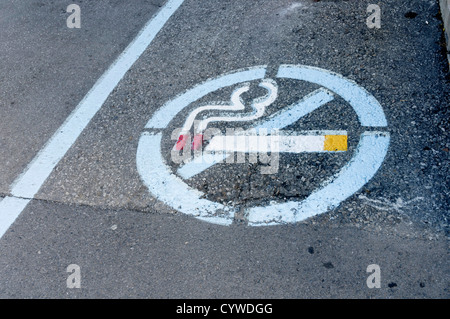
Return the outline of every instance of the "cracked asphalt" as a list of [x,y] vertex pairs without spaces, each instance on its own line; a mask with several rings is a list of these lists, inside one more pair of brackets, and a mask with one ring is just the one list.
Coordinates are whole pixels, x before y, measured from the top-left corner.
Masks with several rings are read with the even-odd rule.
[[[0,298],[267,298],[449,298],[448,236],[449,204],[449,69],[438,3],[433,0],[381,1],[381,29],[366,27],[367,6],[374,1],[341,1],[279,0],[275,1],[185,0],[117,85],[23,211],[0,239]],[[237,210],[229,226],[218,225],[192,216],[154,194],[138,169],[137,153],[143,133],[154,134],[145,124],[168,102],[206,81],[232,72],[262,66],[278,87],[278,98],[264,111],[267,118],[322,86],[314,83],[276,76],[282,65],[302,65],[336,72],[366,90],[382,107],[388,126],[374,129],[390,134],[390,142],[386,157],[372,178],[345,200],[321,213],[294,223],[251,226],[248,211],[253,207],[302,202],[334,176],[357,154],[360,135],[367,130],[346,99],[337,94],[331,102],[293,122],[287,129],[292,132],[340,130],[348,134],[348,151],[340,153],[280,153],[278,170],[273,174],[261,174],[262,162],[220,163],[184,181],[188,188],[203,193],[201,198]],[[66,0],[32,0],[27,3],[13,0],[0,4],[0,151],[0,203],[11,194],[13,184],[102,75],[151,18],[163,8],[167,1],[135,1],[131,4],[116,0],[80,1],[82,23],[80,29],[67,29]],[[173,116],[161,130],[161,146],[146,155],[160,154],[173,177],[181,166],[173,161],[171,150],[176,142],[172,133],[183,124],[190,112],[203,105],[229,103],[231,94],[239,85],[233,84],[205,93]],[[81,267],[81,289],[68,289],[66,268],[73,263]],[[242,97],[245,106],[266,93],[256,80],[246,81],[251,88]],[[381,288],[367,288],[368,265],[379,264],[381,271]],[[223,133],[228,128],[251,129],[253,122],[217,123],[214,127]],[[173,203],[186,195],[180,192]]]

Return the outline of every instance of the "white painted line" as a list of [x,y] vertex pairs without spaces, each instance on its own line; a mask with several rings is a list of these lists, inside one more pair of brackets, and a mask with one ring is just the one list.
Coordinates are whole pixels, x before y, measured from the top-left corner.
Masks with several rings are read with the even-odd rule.
[[301,118],[307,115],[328,103],[334,100],[334,94],[330,91],[324,88],[320,88],[312,92],[305,96],[298,102],[273,114],[264,120],[255,124],[252,128],[259,129],[275,130],[285,128],[297,122]]
[[[303,117],[324,105],[332,101],[334,97],[332,93],[324,88],[320,88],[303,97],[300,101],[289,106],[273,114],[266,119],[255,124],[254,129],[267,129],[268,131],[285,128],[286,127],[293,124]],[[221,153],[203,155],[201,161],[194,161],[188,162],[178,168],[177,173],[186,180],[225,160],[228,155]]]
[[293,79],[311,82],[327,88],[340,96],[352,106],[357,115],[362,126],[373,127],[387,127],[387,122],[382,108],[379,103],[370,93],[353,81],[345,78],[340,75],[333,72],[309,66],[283,65],[279,68],[277,77]]
[[10,226],[16,219],[32,199],[25,199],[13,197],[5,197],[0,203],[0,238],[5,233]]
[[[146,49],[169,19],[185,0],[168,0],[158,13],[150,19],[136,37],[98,80],[76,108],[36,156],[21,175],[16,179],[12,186],[11,194],[15,197],[32,199],[49,176],[57,164],[63,157],[102,106],[110,94],[130,68]],[[0,216],[6,214],[12,215],[7,210],[10,206],[0,206]],[[2,224],[1,229],[7,229],[14,220],[8,217],[4,222],[10,222],[10,224]],[[15,212],[16,217],[22,212],[16,209]]]

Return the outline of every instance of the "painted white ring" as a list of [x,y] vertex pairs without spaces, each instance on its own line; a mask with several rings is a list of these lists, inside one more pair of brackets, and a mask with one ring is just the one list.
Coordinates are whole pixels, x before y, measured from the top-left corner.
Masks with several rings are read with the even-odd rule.
[[[144,132],[140,139],[137,152],[137,169],[144,183],[152,194],[159,200],[178,211],[215,224],[230,225],[234,220],[235,209],[203,198],[204,194],[188,185],[180,178],[171,173],[161,154],[154,150],[160,150],[162,134],[160,130],[165,128],[176,115],[191,103],[206,95],[219,89],[241,83],[265,78],[266,65],[253,68],[235,71],[207,81],[187,91],[167,103],[156,112],[148,122],[146,129],[160,131],[154,133]],[[301,201],[292,201],[266,206],[258,206],[247,209],[248,224],[254,226],[294,223],[325,212],[336,207],[366,184],[376,173],[383,162],[389,147],[390,137],[387,132],[368,132],[363,133],[352,160],[334,176],[322,184],[320,188]],[[278,71],[277,77],[306,81],[323,86],[340,96],[350,104],[355,111],[362,126],[371,127],[387,127],[387,122],[382,107],[372,95],[354,82],[327,70],[303,65],[282,65]]]

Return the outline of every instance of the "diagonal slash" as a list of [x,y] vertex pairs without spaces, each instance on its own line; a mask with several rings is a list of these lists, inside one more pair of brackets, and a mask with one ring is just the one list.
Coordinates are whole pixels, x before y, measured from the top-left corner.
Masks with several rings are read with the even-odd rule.
[[[284,109],[277,112],[268,117],[267,119],[257,122],[251,129],[255,130],[264,129],[269,131],[281,129],[293,124],[303,117],[317,109],[333,100],[334,96],[332,92],[324,88],[320,88],[303,97],[301,100]],[[177,173],[186,180],[225,160],[225,159],[231,155],[224,152],[222,153],[207,153],[198,158],[186,163],[178,168]]]

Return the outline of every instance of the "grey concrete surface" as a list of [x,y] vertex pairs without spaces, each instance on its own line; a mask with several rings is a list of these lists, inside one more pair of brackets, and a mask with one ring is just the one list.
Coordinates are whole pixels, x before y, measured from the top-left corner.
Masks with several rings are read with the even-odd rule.
[[[376,30],[367,28],[365,22],[366,2],[303,2],[297,8],[292,2],[227,4],[218,5],[212,2],[208,4],[188,1],[180,9],[148,50],[130,71],[107,101],[86,133],[80,138],[39,193],[37,198],[114,208],[123,207],[151,212],[161,206],[148,192],[138,175],[135,162],[137,144],[145,124],[155,110],[174,97],[207,79],[234,70],[268,63],[275,71],[279,64],[302,64],[316,66],[342,74],[361,85],[379,100],[386,114],[392,139],[388,156],[375,178],[358,194],[323,219],[346,220],[351,216],[362,224],[372,225],[380,212],[359,199],[361,194],[370,199],[387,201],[388,212],[399,218],[410,219],[444,232],[448,224],[448,193],[446,173],[448,169],[448,138],[445,120],[448,109],[448,85],[445,79],[445,62],[436,42],[440,39],[436,14],[437,7],[421,1],[407,4],[395,2],[385,4],[382,29]],[[332,158],[319,155],[300,155],[300,159],[289,156],[283,157],[279,175],[252,174],[250,167],[223,165],[190,181],[190,185],[199,190],[206,181],[209,198],[225,202],[232,201],[257,204],[263,199],[282,201],[292,196],[302,198],[340,168],[350,153],[341,158]],[[337,100],[325,110],[301,120],[293,129],[346,129],[358,137],[361,129],[352,111]],[[276,107],[283,106],[302,94],[309,93],[308,88],[293,88],[291,83],[286,83],[285,95]],[[166,131],[166,146],[171,147],[170,133],[180,124],[174,120]],[[418,198],[412,206],[395,209],[397,201],[407,202]],[[229,93],[219,93],[208,101],[229,99]],[[414,19],[404,17],[405,13],[415,11],[422,13]],[[305,181],[294,191],[295,185],[302,176]],[[296,160],[309,165],[295,165]],[[223,183],[215,183],[219,175]],[[251,181],[242,177],[250,174]],[[382,221],[386,211],[381,211]]]
[[[350,226],[335,228],[302,224],[287,226],[263,227],[235,227],[225,228],[186,217],[162,214],[145,214],[132,211],[113,211],[36,200],[19,219],[16,227],[2,238],[0,265],[0,295],[4,298],[160,298],[166,299],[215,298],[289,298],[448,298],[448,255],[446,241],[405,238],[388,231],[375,233]],[[381,271],[381,289],[368,289],[365,282],[370,274],[365,271],[369,264],[379,264]],[[67,289],[66,282],[69,275],[65,270],[70,263],[80,265],[81,289]]]
[[[448,233],[449,205],[448,111],[449,99],[448,64],[442,49],[442,33],[438,2],[429,0],[383,1],[380,29],[369,29],[366,24],[368,1],[281,1],[186,0],[119,84],[94,119],[55,169],[36,197],[0,240],[0,298],[71,298],[449,298]],[[206,80],[234,70],[259,65],[268,65],[268,77],[273,77],[280,64],[300,64],[323,68],[341,74],[366,89],[380,102],[386,114],[391,141],[386,159],[373,179],[336,209],[294,225],[250,227],[239,219],[230,227],[210,224],[182,214],[153,197],[140,178],[136,166],[136,150],[144,126],[157,109],[179,94]],[[80,31],[65,28],[64,2],[37,2],[34,15],[23,6],[1,5],[0,22],[6,29],[0,34],[2,57],[0,78],[2,83],[1,114],[0,195],[8,195],[10,184],[64,120],[95,81],[158,8],[157,3],[142,1],[130,5],[117,1],[86,2]],[[188,181],[190,187],[203,191],[208,199],[244,208],[263,204],[304,198],[347,163],[354,152],[358,136],[363,130],[353,112],[341,98],[292,125],[293,130],[340,129],[349,131],[349,152],[339,155],[308,154],[281,156],[279,173],[272,175],[259,175],[259,165],[219,165]],[[268,111],[273,112],[309,92],[314,86],[279,80],[280,98]],[[82,289],[66,289],[66,266],[77,263],[82,269]],[[163,156],[169,163],[170,134],[186,117],[182,112],[163,131]],[[381,265],[381,289],[369,289],[366,284],[369,264]],[[213,92],[189,107],[229,99],[231,88]],[[261,95],[254,82],[246,100]]]
[[0,35],[0,54],[2,58],[0,65],[0,117],[1,121],[0,132],[0,193],[7,194],[11,184],[64,121],[110,64],[126,47],[147,20],[151,17],[164,1],[134,1],[132,5],[119,1],[88,1],[81,3],[82,29],[69,29],[65,23],[70,14],[65,11],[70,2],[58,0],[54,1],[3,1],[0,5],[0,22],[2,31]]

